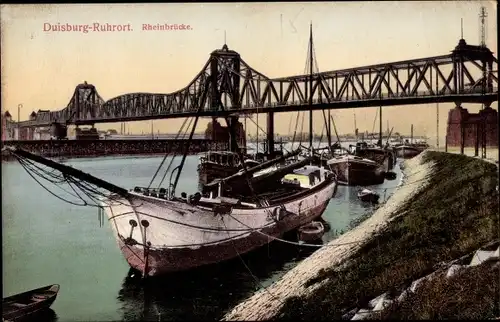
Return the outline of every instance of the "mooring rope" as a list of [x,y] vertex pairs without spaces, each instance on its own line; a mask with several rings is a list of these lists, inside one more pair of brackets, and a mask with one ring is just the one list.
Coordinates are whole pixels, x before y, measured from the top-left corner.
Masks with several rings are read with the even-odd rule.
[[[248,266],[243,259],[236,246],[234,243],[234,239],[231,239],[232,245],[238,257],[242,263],[245,268],[249,273],[254,280],[255,283],[262,289],[263,289],[269,294],[276,300],[277,300],[281,303],[279,304],[284,304],[284,302],[276,296],[271,292],[270,292],[268,288],[262,285],[262,284],[257,277],[256,277]],[[227,227],[223,217],[222,221],[225,227],[227,228]],[[227,233],[229,237],[229,232],[227,232]],[[268,248],[268,252],[269,254],[269,250]]]

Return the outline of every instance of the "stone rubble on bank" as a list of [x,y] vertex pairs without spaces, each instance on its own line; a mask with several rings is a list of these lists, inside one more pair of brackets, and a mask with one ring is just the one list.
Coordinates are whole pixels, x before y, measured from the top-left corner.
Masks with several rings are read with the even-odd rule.
[[464,273],[467,269],[481,264],[489,260],[499,260],[500,251],[500,247],[498,247],[493,251],[488,251],[480,249],[475,252],[469,264],[463,264],[465,256],[447,263],[443,264],[441,268],[431,273],[412,282],[411,286],[406,289],[397,296],[389,297],[387,292],[373,299],[369,302],[368,307],[358,309],[358,308],[352,310],[343,316],[342,319],[359,320],[375,318],[377,316],[371,316],[375,313],[381,311],[388,306],[395,302],[400,303],[405,300],[409,293],[415,293],[424,281],[431,281],[446,270],[446,278],[449,278],[455,275]]

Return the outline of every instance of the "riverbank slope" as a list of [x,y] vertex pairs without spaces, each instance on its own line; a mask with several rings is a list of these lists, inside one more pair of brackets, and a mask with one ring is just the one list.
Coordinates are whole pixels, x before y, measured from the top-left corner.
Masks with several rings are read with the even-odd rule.
[[437,265],[471,252],[497,237],[498,225],[498,169],[494,164],[464,156],[430,151],[426,151],[420,155],[405,162],[405,182],[391,197],[384,206],[378,209],[372,216],[355,228],[316,252],[267,289],[261,291],[237,306],[225,316],[225,320],[310,319],[339,319],[354,307],[361,307],[377,296],[387,291],[397,292],[413,281],[434,271]]

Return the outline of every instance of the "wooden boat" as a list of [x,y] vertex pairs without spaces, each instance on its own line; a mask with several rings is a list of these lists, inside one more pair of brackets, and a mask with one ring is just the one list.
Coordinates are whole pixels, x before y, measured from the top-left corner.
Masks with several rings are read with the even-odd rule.
[[[243,165],[239,155],[237,152],[227,151],[210,151],[200,157],[198,167],[199,179],[200,187],[213,181],[219,178],[223,178],[234,174],[243,169]],[[266,154],[261,155],[259,154],[253,158],[247,154],[243,160],[244,164],[248,169],[259,164],[266,160],[270,160],[284,155],[283,150],[283,142],[278,142],[280,149],[274,152],[273,156]]]
[[350,145],[351,153],[359,157],[360,157],[372,160],[384,166],[383,171],[388,172],[392,170],[395,166],[396,162],[396,157],[395,152],[393,148],[389,143],[393,128],[390,130],[388,138],[385,144],[383,144],[382,139],[382,105],[379,108],[379,138],[377,144],[369,144],[363,140],[359,142],[357,142],[355,146]]
[[299,241],[307,242],[311,242],[315,241],[319,239],[324,235],[325,229],[323,225],[320,221],[314,221],[302,226],[298,228],[298,237]]
[[3,299],[3,305],[2,316],[3,320],[12,321],[16,321],[30,317],[31,318],[42,312],[50,307],[56,299],[60,288],[60,285],[54,284],[8,297]]
[[[280,188],[282,184],[281,179],[288,173],[310,163],[310,159],[291,160],[302,152],[298,149],[281,157],[269,161],[265,161],[245,171],[243,169],[228,177],[221,179],[217,179],[210,183],[202,186],[202,193],[206,196],[215,191],[219,192],[219,186],[222,179],[224,182],[221,188],[223,191],[224,195],[238,198],[242,196],[248,196],[252,191],[261,193],[267,191],[272,191]],[[247,184],[250,182],[252,188]]]
[[408,158],[412,158],[420,154],[424,149],[418,147],[410,144],[404,144],[398,146],[394,148],[396,152],[397,157],[406,159]]
[[385,173],[382,165],[372,160],[352,155],[340,155],[342,156],[337,156],[327,161],[328,166],[332,172],[336,173],[339,184],[358,186],[359,185],[374,185],[383,183],[385,178]]
[[396,156],[394,151],[392,147],[385,147],[383,148],[378,146],[370,145],[366,142],[362,141],[363,142],[357,142],[355,147],[351,147],[351,153],[359,157],[372,160],[379,164],[383,165],[383,171],[388,172],[394,168],[396,160]]
[[[199,181],[201,185],[209,183],[218,178],[229,176],[236,173],[243,168],[239,156],[236,152],[226,151],[208,151],[205,155],[200,157],[200,161],[198,165]],[[248,168],[259,164],[260,162],[248,158],[243,160],[243,161]]]
[[284,181],[281,192],[266,196],[260,192],[261,200],[257,202],[251,197],[238,199],[221,196],[202,197],[201,194],[167,200],[130,191],[126,198],[108,198],[113,200],[105,210],[121,250],[130,266],[151,276],[188,269],[233,258],[270,242],[275,237],[280,237],[285,233],[321,216],[336,191],[336,180],[332,173],[319,167],[308,166],[293,172],[302,179],[296,186]]
[[416,156],[429,147],[429,146],[425,140],[421,140],[413,141],[413,123],[411,126],[411,142],[407,139],[401,144],[394,147],[397,157],[406,159],[415,157]]
[[208,197],[202,197],[199,192],[188,197],[184,192],[179,198],[174,195],[179,176],[163,198],[158,195],[139,189],[127,190],[69,166],[64,165],[20,149],[13,149],[15,155],[43,164],[72,177],[105,189],[112,192],[100,198],[101,205],[104,209],[121,250],[130,266],[150,276],[184,270],[233,258],[270,242],[277,237],[321,216],[337,190],[337,178],[332,172],[320,167],[306,166],[291,172],[300,179],[297,185],[284,178],[280,189],[267,193],[261,193],[236,199],[223,196],[225,180],[220,180],[218,192]]
[[379,199],[380,196],[375,192],[372,190],[364,188],[359,190],[357,195],[360,200],[364,202],[366,202],[377,203]]

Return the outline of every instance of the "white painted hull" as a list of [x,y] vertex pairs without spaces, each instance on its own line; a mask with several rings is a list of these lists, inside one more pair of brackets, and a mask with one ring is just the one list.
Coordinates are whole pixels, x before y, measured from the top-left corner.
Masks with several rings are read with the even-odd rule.
[[[276,219],[276,214],[280,213],[278,205],[262,208],[233,208],[229,214],[215,215],[212,209],[191,205],[178,201],[172,201],[146,196],[131,192],[130,200],[119,199],[105,209],[119,246],[130,266],[152,276],[188,269],[229,259],[273,241],[270,236],[278,237],[291,230],[320,217],[336,191],[337,185],[335,181],[329,181],[320,189],[312,189],[306,196],[302,193],[300,198],[291,198],[283,203],[288,215],[282,213],[277,217],[285,217]],[[128,236],[136,241],[136,244],[125,243]],[[140,223],[145,219],[150,225],[145,229]],[[131,223],[132,219],[138,225],[132,230]],[[143,246],[150,243],[149,248]]]

